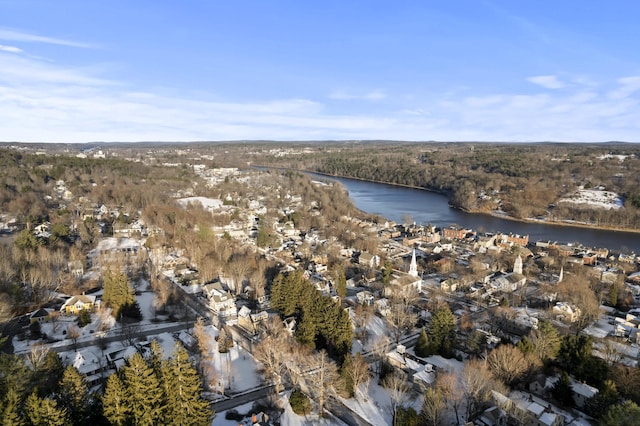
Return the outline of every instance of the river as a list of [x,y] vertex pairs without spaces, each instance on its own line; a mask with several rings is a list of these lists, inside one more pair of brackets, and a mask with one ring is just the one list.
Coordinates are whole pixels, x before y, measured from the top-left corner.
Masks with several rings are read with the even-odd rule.
[[[357,208],[365,212],[382,216],[401,224],[407,217],[419,224],[430,224],[440,227],[446,227],[453,224],[463,227],[485,232],[498,232],[528,235],[531,242],[551,240],[563,243],[580,243],[588,247],[608,248],[613,251],[628,253],[632,252],[640,253],[640,234],[636,233],[537,223],[524,223],[483,214],[471,214],[449,207],[447,197],[437,193],[411,188],[345,178],[335,178],[330,178],[339,181],[348,191],[351,199]],[[311,174],[318,179],[328,179],[324,176]]]

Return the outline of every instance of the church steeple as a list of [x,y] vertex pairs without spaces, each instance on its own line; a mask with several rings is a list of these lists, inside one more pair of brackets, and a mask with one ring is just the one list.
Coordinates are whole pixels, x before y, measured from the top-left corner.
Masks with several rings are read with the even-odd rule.
[[408,274],[411,275],[415,277],[418,277],[417,264],[416,259],[415,250],[414,248],[412,255],[412,257]]
[[523,267],[523,262],[521,256],[518,254],[514,262],[513,271],[515,273],[522,275]]

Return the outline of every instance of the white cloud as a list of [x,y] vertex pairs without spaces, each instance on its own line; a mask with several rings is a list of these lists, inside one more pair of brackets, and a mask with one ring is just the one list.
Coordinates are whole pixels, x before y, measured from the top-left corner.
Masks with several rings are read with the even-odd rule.
[[337,100],[359,100],[376,101],[381,100],[386,98],[386,94],[380,90],[374,90],[369,92],[360,94],[356,94],[343,91],[335,91],[330,94],[329,98]]
[[623,99],[628,97],[632,94],[640,89],[640,76],[632,76],[621,78],[617,80],[619,87],[612,91],[608,94],[611,99]]
[[0,51],[8,52],[13,53],[19,53],[23,52],[23,50],[19,48],[14,46],[2,45],[0,43]]
[[545,75],[541,76],[535,76],[527,78],[528,81],[548,89],[558,89],[563,88],[567,85],[561,81],[554,75]]
[[0,40],[24,42],[42,43],[82,48],[91,48],[95,46],[85,43],[39,35],[21,31],[0,28]]
[[[168,141],[261,139],[301,140],[308,139],[358,139],[510,141],[598,141],[617,140],[638,141],[640,100],[630,96],[614,98],[602,87],[608,82],[598,82],[591,87],[570,84],[565,90],[531,95],[518,93],[493,93],[478,95],[470,88],[454,92],[433,93],[428,99],[399,97],[377,105],[384,109],[375,113],[348,112],[336,114],[331,105],[308,99],[270,99],[247,102],[195,100],[179,95],[145,92],[104,77],[105,69],[69,67],[21,55],[0,53],[0,140],[66,142],[162,140]],[[640,77],[624,77],[615,82],[617,89],[631,93],[640,86]],[[382,99],[384,92],[378,90],[358,95],[338,93],[337,99]]]
[[23,85],[44,84],[64,84],[87,85],[93,86],[98,85],[113,84],[113,82],[92,75],[91,69],[75,68],[76,69],[62,67],[54,63],[49,63],[44,61],[40,61],[30,58],[12,55],[2,55],[0,58],[0,84],[4,82],[12,85],[25,84]]

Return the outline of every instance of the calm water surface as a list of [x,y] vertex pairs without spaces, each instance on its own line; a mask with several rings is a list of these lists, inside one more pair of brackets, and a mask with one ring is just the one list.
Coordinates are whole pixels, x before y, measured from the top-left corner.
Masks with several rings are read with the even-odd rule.
[[[344,185],[357,208],[368,213],[377,214],[397,222],[402,222],[408,216],[418,224],[432,224],[443,228],[452,224],[481,231],[511,233],[531,236],[529,241],[548,240],[569,243],[580,243],[590,247],[606,247],[614,251],[633,252],[640,253],[640,234],[544,224],[522,223],[487,215],[466,213],[449,207],[447,197],[433,192],[384,184],[344,178],[333,178]],[[317,179],[327,179],[323,176],[313,175]]]

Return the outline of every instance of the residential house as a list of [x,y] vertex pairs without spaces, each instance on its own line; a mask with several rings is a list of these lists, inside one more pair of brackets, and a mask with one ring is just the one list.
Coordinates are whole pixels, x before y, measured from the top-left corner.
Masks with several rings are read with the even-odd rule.
[[238,313],[234,296],[227,290],[223,289],[222,284],[219,280],[203,285],[203,294],[209,301],[209,308],[217,317],[219,319],[230,325],[237,323],[237,315]]
[[184,330],[181,330],[177,335],[176,337],[179,342],[189,351],[193,351],[197,349],[197,341],[192,335],[188,333]]
[[[603,268],[599,270],[601,270],[601,275],[600,279],[603,283],[612,284],[618,281],[619,277],[625,274],[619,269],[614,267],[612,268]],[[597,266],[596,269],[599,269]]]
[[37,322],[41,323],[49,321],[51,318],[50,314],[54,311],[51,309],[41,308],[29,314],[29,320],[31,324]]
[[250,333],[254,335],[258,333],[263,323],[267,320],[269,316],[267,312],[263,310],[257,313],[251,313],[251,310],[247,306],[242,306],[238,312],[238,325]]
[[122,261],[126,263],[136,256],[141,247],[140,242],[136,240],[122,237],[122,238],[109,237],[101,240],[100,241],[95,249],[89,252],[89,258],[91,265],[98,266],[102,264],[109,264],[115,261]]
[[447,293],[453,292],[457,291],[458,281],[454,279],[446,279],[439,282],[438,286],[440,290]]
[[578,408],[583,408],[587,400],[588,400],[594,396],[598,393],[598,389],[592,386],[571,379],[571,386],[573,393],[573,399],[575,403]]
[[77,261],[72,261],[68,262],[67,267],[70,274],[75,278],[81,278],[84,274],[84,263],[79,260],[75,260]]
[[479,416],[473,421],[473,426],[506,426],[508,423],[508,416],[506,412],[497,406],[493,406],[488,408]]
[[356,295],[356,299],[359,304],[366,306],[370,306],[374,303],[375,299],[375,298],[371,292],[364,290],[365,291],[358,292]]
[[[507,412],[509,418],[513,420],[518,424],[529,426],[563,426],[565,423],[565,418],[558,408],[548,402],[531,394],[521,393],[514,393],[510,396],[506,396],[495,391],[491,391],[494,404]],[[488,425],[491,423],[479,423],[482,425]]]
[[372,254],[367,252],[362,252],[359,257],[358,262],[360,265],[368,267],[373,269],[377,269],[380,265],[380,257],[377,255]]
[[37,236],[35,237],[48,239],[51,235],[51,224],[48,222],[44,222],[34,227],[33,235]]
[[126,360],[128,359],[139,351],[133,346],[127,346],[127,347],[111,352],[110,352],[105,355],[107,362],[108,367],[112,369],[118,370],[126,364]]
[[66,355],[64,361],[66,365],[72,364],[77,369],[79,373],[85,377],[89,386],[95,386],[101,383],[104,375],[103,372],[107,370],[108,368],[107,362],[95,353],[89,348],[75,352],[75,356],[71,355]]
[[435,383],[436,379],[436,373],[432,364],[427,363],[427,364],[421,366],[412,376],[412,380],[415,386],[419,392],[424,392],[428,388],[432,387]]
[[385,298],[381,298],[383,299],[379,299],[375,300],[374,305],[376,309],[377,312],[384,317],[388,316],[390,313],[389,301]]
[[557,320],[573,323],[577,321],[581,317],[581,312],[580,308],[573,306],[568,303],[564,302],[557,302],[553,308],[553,312]]
[[288,317],[283,320],[283,323],[286,331],[292,336],[295,334],[297,324],[295,318],[293,317]]
[[66,315],[77,315],[80,311],[85,310],[90,312],[94,310],[99,305],[100,301],[96,299],[96,296],[83,295],[79,295],[73,296],[67,299],[60,309],[60,312]]

